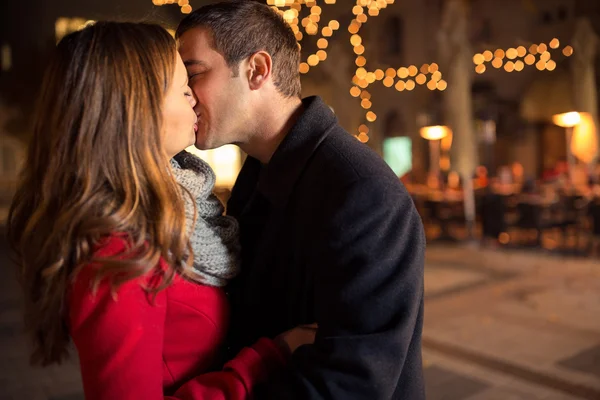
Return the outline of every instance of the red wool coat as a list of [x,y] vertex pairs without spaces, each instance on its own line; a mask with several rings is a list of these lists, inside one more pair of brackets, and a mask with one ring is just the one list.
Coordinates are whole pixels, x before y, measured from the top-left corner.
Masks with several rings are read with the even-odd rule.
[[[141,286],[149,281],[147,276],[124,283],[113,297],[108,279],[101,282],[94,296],[91,289],[97,266],[89,265],[82,269],[73,282],[68,293],[69,329],[79,354],[85,396],[87,400],[143,399],[147,400],[170,399],[245,399],[249,397],[255,384],[266,380],[270,371],[283,365],[286,359],[270,339],[260,339],[253,347],[245,348],[219,372],[207,372],[214,361],[226,332],[229,316],[228,301],[222,289],[192,283],[177,276],[172,285],[153,298]],[[120,254],[125,248],[126,242],[118,237],[111,237],[98,248],[96,255],[102,257]],[[162,259],[159,267],[164,268],[165,264]]]

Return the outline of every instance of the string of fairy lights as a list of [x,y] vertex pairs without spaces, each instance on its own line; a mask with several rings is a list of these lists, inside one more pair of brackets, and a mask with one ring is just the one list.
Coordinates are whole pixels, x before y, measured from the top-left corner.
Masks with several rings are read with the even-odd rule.
[[[368,142],[370,129],[367,124],[377,121],[377,114],[372,110],[373,106],[372,95],[367,88],[379,81],[385,88],[392,88],[399,92],[410,92],[421,86],[431,91],[444,91],[449,86],[436,62],[404,66],[393,68],[368,70],[365,43],[359,31],[370,18],[377,17],[382,10],[395,3],[395,0],[357,0],[352,8],[353,17],[347,28],[355,57],[356,69],[351,81],[350,95],[360,100],[360,104],[364,111],[365,123],[361,124],[355,137],[363,143]],[[300,46],[305,37],[315,37],[318,50],[306,56],[299,66],[300,73],[305,74],[328,58],[329,39],[340,30],[340,22],[334,19],[326,22],[323,17],[323,6],[336,4],[337,0],[267,0],[267,4],[280,14],[291,27]],[[548,43],[530,44],[528,48],[522,45],[505,49],[486,50],[473,56],[474,71],[479,75],[494,69],[509,72],[519,72],[533,65],[540,71],[553,71],[557,65],[552,53],[559,50],[561,45],[559,38],[554,38]],[[193,11],[188,0],[152,0],[154,5],[179,4],[182,13],[187,14]],[[570,57],[574,51],[570,45],[565,45],[560,52],[566,57]],[[301,17],[303,8],[308,8],[308,15]]]
[[180,8],[181,13],[186,14],[187,14],[191,13],[192,9],[189,0],[177,0],[179,1],[171,0],[152,0],[152,3],[156,6],[160,6],[172,4],[177,4]]
[[[473,56],[473,62],[475,65],[475,72],[479,74],[483,74],[489,69],[489,65],[496,69],[504,68],[505,72],[520,72],[528,66],[534,66],[539,70],[553,71],[556,67],[556,63],[552,58],[552,50],[556,50],[560,48],[560,40],[554,37],[549,43],[531,44],[528,48],[521,46],[514,48],[492,50],[486,50]],[[562,50],[562,54],[566,57],[570,57],[573,53],[573,48],[569,45],[565,45]]]
[[[328,38],[332,37],[336,31],[340,30],[340,23],[336,20],[331,20],[327,23],[322,22],[322,8],[318,5],[316,0],[267,0],[267,4],[280,14],[283,18],[291,27],[299,44],[306,35],[311,36],[316,36],[320,33],[320,37],[317,41],[317,46],[318,50],[314,53],[309,55],[300,65],[300,72],[304,74],[308,73],[311,67],[314,67],[327,59],[327,49],[329,44]],[[301,19],[300,14],[303,6],[309,9],[309,15]],[[336,4],[336,0],[323,0],[324,4],[329,5]],[[286,11],[281,9],[287,7]]]

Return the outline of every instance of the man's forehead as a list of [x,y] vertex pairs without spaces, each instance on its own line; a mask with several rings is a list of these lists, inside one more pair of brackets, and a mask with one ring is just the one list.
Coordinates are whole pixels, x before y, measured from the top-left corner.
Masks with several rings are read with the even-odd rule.
[[180,48],[185,46],[186,48],[191,46],[196,47],[203,47],[207,46],[210,47],[210,43],[211,37],[206,29],[201,27],[199,27],[190,29],[182,34],[178,39]]

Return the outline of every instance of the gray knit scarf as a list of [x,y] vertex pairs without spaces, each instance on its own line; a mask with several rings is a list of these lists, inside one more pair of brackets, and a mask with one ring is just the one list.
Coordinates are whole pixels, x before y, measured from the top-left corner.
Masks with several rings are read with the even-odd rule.
[[193,223],[194,217],[194,205],[188,194],[184,192],[187,229],[190,234],[190,242],[194,255],[193,270],[199,282],[212,286],[223,287],[239,273],[240,261],[239,226],[234,218],[223,215],[224,208],[221,202],[213,193],[216,177],[210,166],[203,160],[186,151],[182,151],[171,160],[172,171],[177,182],[191,193],[195,201],[197,215],[195,227]]

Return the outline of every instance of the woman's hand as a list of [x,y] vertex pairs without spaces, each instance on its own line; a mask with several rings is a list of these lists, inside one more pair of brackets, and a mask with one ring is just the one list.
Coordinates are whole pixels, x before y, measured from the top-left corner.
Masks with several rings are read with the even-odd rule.
[[277,336],[274,341],[283,351],[289,355],[293,354],[297,348],[305,344],[310,344],[314,343],[316,333],[318,329],[318,325],[315,323],[308,325],[301,325],[285,332]]

